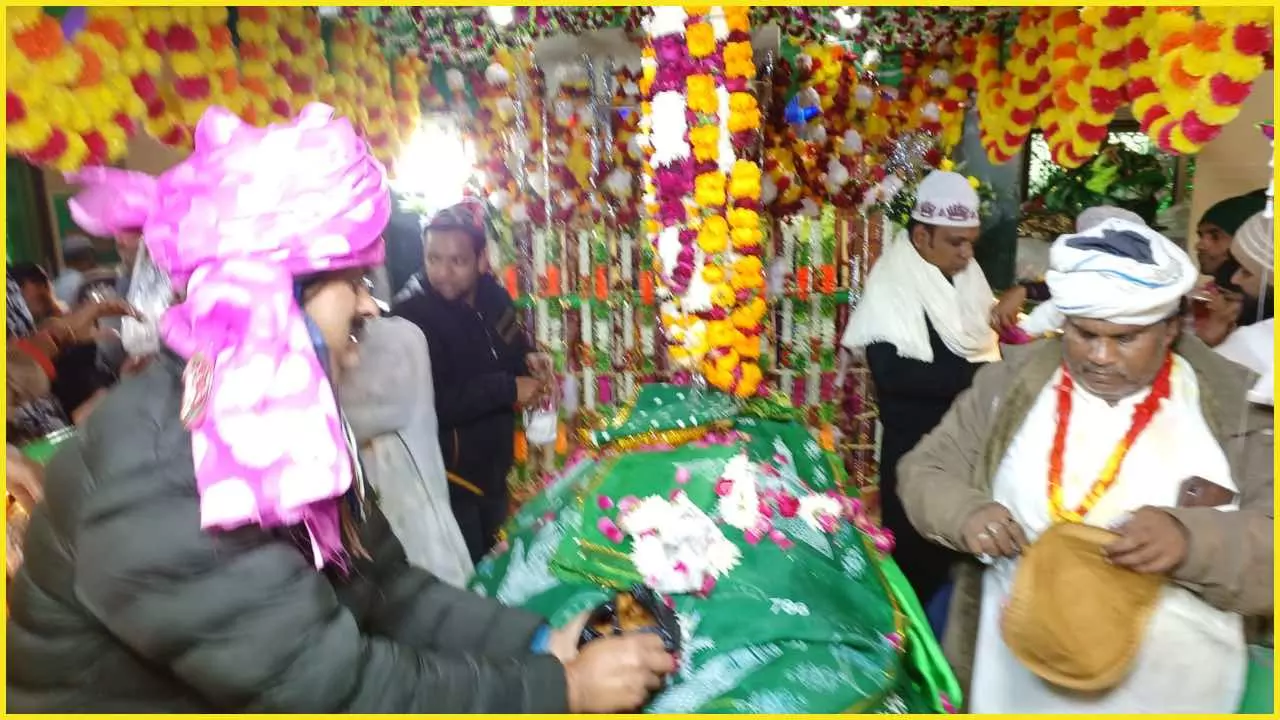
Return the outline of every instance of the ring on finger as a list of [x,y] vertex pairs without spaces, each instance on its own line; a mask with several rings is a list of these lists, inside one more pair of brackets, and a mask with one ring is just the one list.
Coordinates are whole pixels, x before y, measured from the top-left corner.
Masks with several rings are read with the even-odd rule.
[[977,534],[977,539],[980,541],[989,540],[991,539],[991,535],[985,531]]
[[991,522],[986,525],[986,529],[991,535],[995,535],[1000,533],[1003,529],[1000,523],[995,522]]

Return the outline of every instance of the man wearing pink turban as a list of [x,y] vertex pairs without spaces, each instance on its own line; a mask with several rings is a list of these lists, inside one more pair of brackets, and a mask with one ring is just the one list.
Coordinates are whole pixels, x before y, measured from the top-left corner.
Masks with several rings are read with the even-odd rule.
[[140,226],[147,249],[182,300],[158,320],[165,350],[145,371],[120,383],[47,468],[44,503],[31,514],[24,567],[12,582],[7,709],[16,712],[354,712],[361,713],[626,711],[636,709],[674,664],[655,635],[608,639],[576,651],[584,615],[553,631],[541,617],[459,590],[409,565],[363,477],[333,388],[351,362],[364,319],[377,312],[362,275],[381,260],[390,202],[383,169],[351,126],[323,105],[309,105],[293,122],[255,129],[220,107],[209,110],[197,127],[191,157],[154,180],[104,169],[95,178],[136,194],[130,204],[76,202],[87,231],[105,234]]

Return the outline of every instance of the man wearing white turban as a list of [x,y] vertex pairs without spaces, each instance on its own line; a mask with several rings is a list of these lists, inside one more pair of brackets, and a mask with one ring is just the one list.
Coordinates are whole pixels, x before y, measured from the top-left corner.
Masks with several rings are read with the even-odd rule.
[[[1143,224],[1112,216],[1087,230],[1059,237],[1050,250],[1050,267],[1044,279],[1052,296],[1019,324],[1028,335],[1039,336],[1062,329],[1065,316],[1105,317],[1121,324],[1147,324],[1175,312],[1183,298],[1195,285],[1199,275],[1189,257],[1169,239]],[[1126,315],[1124,309],[1135,307],[1143,308],[1137,315]]]
[[[1052,250],[1048,284],[1063,327],[1062,337],[1008,349],[1005,361],[982,369],[939,425],[900,464],[902,502],[915,528],[941,545],[970,554],[958,568],[944,648],[965,689],[970,711],[977,713],[1234,713],[1243,695],[1246,666],[1245,617],[1273,614],[1272,425],[1270,414],[1244,401],[1256,375],[1221,358],[1192,335],[1181,333],[1180,299],[1196,283],[1197,272],[1186,254],[1152,229],[1111,218],[1085,232],[1059,237]],[[1100,550],[1113,566],[1158,578],[1158,594],[1125,674],[1103,689],[1086,692],[1066,688],[1073,676],[1055,671],[1067,664],[1052,657],[1033,671],[1007,643],[1001,627],[1018,576],[1022,551],[1057,523],[1082,523],[1112,531]],[[1105,619],[1078,614],[1057,618],[1057,637],[1089,638]],[[1062,573],[1076,571],[1059,558]]]
[[879,485],[883,525],[896,535],[895,559],[923,603],[927,603],[948,581],[953,554],[927,541],[912,529],[897,497],[896,465],[899,459],[936,425],[958,394],[968,387],[978,367],[1001,358],[997,336],[987,323],[994,297],[982,270],[972,257],[980,226],[978,194],[966,178],[954,172],[934,171],[918,185],[916,203],[906,232],[891,240],[872,269],[863,294],[844,332],[842,346],[853,353],[864,351],[874,381],[883,430],[879,462]]
[[[1003,332],[1010,328],[1018,327],[1023,329],[1021,310],[1028,300],[1043,302],[1049,298],[1049,292],[1045,281],[1026,281],[1018,284],[1003,293],[992,312],[991,323],[996,330]],[[1105,205],[1087,208],[1078,215],[1075,222],[1076,233],[1086,232],[1110,219],[1120,219],[1139,225],[1146,226],[1145,222],[1139,215],[1123,208]],[[1028,327],[1039,328],[1046,324],[1043,319],[1050,309],[1044,309],[1038,315],[1033,311],[1035,318],[1028,321]]]

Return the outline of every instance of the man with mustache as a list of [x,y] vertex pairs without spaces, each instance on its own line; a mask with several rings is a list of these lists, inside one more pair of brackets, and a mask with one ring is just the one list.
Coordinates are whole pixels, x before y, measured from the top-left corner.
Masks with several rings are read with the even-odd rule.
[[953,553],[930,543],[913,530],[898,501],[896,467],[900,458],[937,424],[958,394],[968,387],[978,367],[1001,358],[997,335],[988,323],[995,298],[982,270],[974,258],[974,246],[980,234],[979,196],[966,178],[954,172],[934,171],[921,181],[907,232],[891,241],[869,275],[865,290],[846,328],[841,345],[851,352],[864,351],[875,385],[883,431],[879,460],[882,524],[895,535],[894,558],[924,605],[948,583]]
[[[901,500],[914,527],[937,543],[970,556],[959,564],[945,648],[974,712],[1024,713],[1234,712],[1241,698],[1246,665],[1245,616],[1270,616],[1273,607],[1272,430],[1271,414],[1247,405],[1244,397],[1257,376],[1226,361],[1180,327],[1180,308],[1198,275],[1188,256],[1159,232],[1113,218],[1089,230],[1058,238],[1051,251],[1047,279],[1054,309],[1064,317],[1062,337],[1008,350],[1005,361],[983,369],[941,422],[899,465]],[[1113,566],[1163,580],[1133,665],[1119,684],[1097,693],[1075,692],[1038,677],[1012,653],[1000,627],[1022,551],[1050,527],[1066,521],[1113,529],[1117,536],[1100,550]],[[1064,626],[1055,633],[1082,635]]]

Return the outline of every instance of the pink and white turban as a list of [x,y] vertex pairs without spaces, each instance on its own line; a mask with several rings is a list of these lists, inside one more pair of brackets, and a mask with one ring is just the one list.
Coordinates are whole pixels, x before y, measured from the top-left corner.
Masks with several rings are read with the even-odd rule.
[[[97,178],[120,186],[91,186],[72,203],[78,224],[96,234],[140,226],[150,254],[185,300],[166,311],[159,324],[162,339],[178,355],[212,369],[207,401],[201,414],[189,420],[203,528],[229,529],[250,524],[273,527],[303,524],[310,533],[317,568],[344,557],[338,501],[350,487],[354,470],[333,392],[315,352],[303,315],[294,298],[294,278],[311,274],[380,264],[385,254],[381,236],[392,210],[384,170],[346,119],[335,119],[332,107],[311,103],[293,121],[264,128],[249,126],[225,108],[211,107],[197,124],[193,154],[149,184],[135,175],[104,170]],[[97,201],[113,192],[133,199],[125,207],[146,207],[144,212],[113,212]]]

